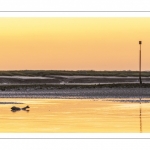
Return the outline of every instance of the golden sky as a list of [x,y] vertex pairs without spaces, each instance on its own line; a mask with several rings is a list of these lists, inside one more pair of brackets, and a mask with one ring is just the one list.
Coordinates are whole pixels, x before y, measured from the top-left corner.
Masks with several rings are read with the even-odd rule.
[[150,18],[0,18],[0,70],[70,70],[139,70],[139,40],[142,40],[142,70],[150,70]]

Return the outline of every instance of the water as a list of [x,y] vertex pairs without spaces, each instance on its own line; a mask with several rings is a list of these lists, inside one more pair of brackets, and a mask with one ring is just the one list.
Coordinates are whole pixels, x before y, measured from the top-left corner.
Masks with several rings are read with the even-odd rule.
[[[7,133],[52,133],[103,133],[129,133],[150,132],[150,103],[134,103],[129,101],[125,102],[113,99],[94,99],[96,100],[90,99],[21,99],[0,99],[0,102],[13,102],[26,103],[24,104],[0,104],[0,132]],[[10,109],[12,106],[23,107],[27,105],[31,106],[30,107],[29,111],[23,111],[12,112]]]

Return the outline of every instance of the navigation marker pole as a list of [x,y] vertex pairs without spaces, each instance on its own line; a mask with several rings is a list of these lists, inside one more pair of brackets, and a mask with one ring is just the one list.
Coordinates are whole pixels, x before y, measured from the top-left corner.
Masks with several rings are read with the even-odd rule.
[[141,103],[141,87],[142,83],[141,74],[141,47],[142,41],[139,41],[140,46],[139,55],[139,78],[140,86],[140,90],[139,88],[140,92],[139,91],[140,94],[140,105]]
[[142,41],[139,41],[140,46],[139,57],[139,76],[140,86],[142,84],[141,73],[141,47]]

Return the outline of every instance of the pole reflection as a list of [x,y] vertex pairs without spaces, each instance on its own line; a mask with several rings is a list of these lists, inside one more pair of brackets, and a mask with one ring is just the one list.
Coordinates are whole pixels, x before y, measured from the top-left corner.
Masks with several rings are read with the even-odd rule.
[[139,114],[140,120],[140,133],[142,133],[142,108],[141,104],[142,106],[141,101],[141,97],[140,100],[140,116]]

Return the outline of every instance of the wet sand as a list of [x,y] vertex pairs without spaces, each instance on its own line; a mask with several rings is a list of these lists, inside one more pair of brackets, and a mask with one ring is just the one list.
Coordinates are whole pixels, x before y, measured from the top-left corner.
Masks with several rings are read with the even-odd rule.
[[150,88],[83,88],[75,89],[77,88],[67,89],[35,89],[37,90],[28,88],[26,89],[14,90],[0,91],[0,98],[59,98],[63,99],[68,98],[74,98],[78,99],[82,98],[86,99],[91,98],[97,99],[98,98],[146,98],[150,97]]
[[62,99],[69,98],[77,98],[75,99],[84,98],[84,99],[91,98],[136,98],[143,97],[145,98],[150,97],[150,86],[149,81],[150,83],[150,77],[143,77],[142,80],[144,84],[143,83],[141,88],[138,82],[138,77],[127,77],[105,76],[72,76],[54,75],[50,75],[52,76],[44,77],[40,76],[36,77],[26,76],[0,76],[0,98],[64,98]]

